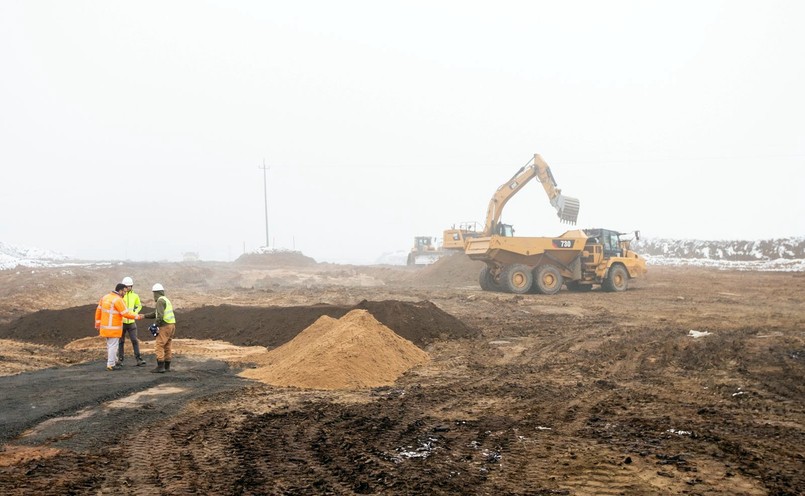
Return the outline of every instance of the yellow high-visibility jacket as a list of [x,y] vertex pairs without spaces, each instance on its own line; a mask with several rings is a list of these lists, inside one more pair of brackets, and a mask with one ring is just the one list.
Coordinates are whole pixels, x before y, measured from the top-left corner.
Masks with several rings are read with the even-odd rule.
[[[142,308],[141,300],[138,294],[133,291],[129,291],[123,298],[125,303],[127,307],[131,312],[136,314],[139,313]],[[124,324],[130,324],[136,321],[134,319],[124,318],[123,321]]]

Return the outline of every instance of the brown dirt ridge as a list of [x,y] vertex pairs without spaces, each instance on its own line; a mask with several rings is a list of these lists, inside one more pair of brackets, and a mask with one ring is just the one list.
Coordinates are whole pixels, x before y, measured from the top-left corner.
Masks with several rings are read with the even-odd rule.
[[[204,306],[193,309],[176,311],[182,337],[220,340],[243,346],[258,345],[273,348],[288,342],[323,315],[338,319],[354,309],[367,310],[385,325],[404,338],[420,346],[424,345],[438,338],[466,338],[477,336],[477,331],[440,309],[431,302],[375,301],[363,300],[354,306],[342,306],[323,304],[286,307],[275,306],[265,307],[226,305]],[[17,339],[45,345],[63,346],[74,340],[94,335],[94,315],[96,304],[58,310],[41,310],[14,320],[7,324],[0,324],[0,339]],[[148,327],[140,323],[140,338]]]

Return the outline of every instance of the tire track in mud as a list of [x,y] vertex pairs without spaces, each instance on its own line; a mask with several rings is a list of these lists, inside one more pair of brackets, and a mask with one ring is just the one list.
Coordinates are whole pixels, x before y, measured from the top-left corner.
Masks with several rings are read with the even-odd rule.
[[[119,488],[131,488],[135,482],[155,480],[154,464],[162,460],[170,460],[178,451],[160,450],[159,440],[165,435],[157,430],[153,435],[148,427],[169,421],[188,401],[224,390],[239,389],[250,382],[235,376],[224,363],[211,360],[195,360],[187,357],[177,363],[177,370],[169,374],[150,374],[148,370],[132,367],[112,373],[104,372],[102,364],[93,363],[64,369],[48,370],[0,379],[5,382],[4,402],[34,402],[36,413],[18,418],[3,418],[12,427],[41,422],[10,442],[34,449],[41,446],[57,453],[34,457],[30,461],[0,467],[0,494],[88,494],[107,488],[110,493],[119,493]],[[86,373],[92,374],[93,380],[83,395],[81,389],[62,387],[63,382]],[[136,448],[131,459],[127,456],[129,443]],[[130,469],[137,475],[131,478],[124,474]],[[5,411],[8,417],[17,410]]]
[[122,461],[107,457],[103,452],[93,453],[82,453],[65,450],[52,457],[35,459],[19,465],[0,468],[0,489],[3,495],[52,495],[79,494],[94,494],[101,486],[104,473],[121,469]]
[[[327,493],[338,494],[372,493],[390,491],[397,494],[457,494],[468,483],[479,482],[459,476],[466,471],[461,460],[441,460],[444,454],[452,453],[450,446],[455,441],[451,432],[457,432],[457,426],[446,426],[431,419],[410,414],[398,400],[392,399],[356,406],[321,403],[309,405],[303,410],[282,411],[248,416],[228,440],[227,449],[239,462],[234,471],[219,475],[231,481],[231,486],[245,493],[293,494]],[[442,470],[454,467],[455,478],[443,477]],[[465,422],[460,428],[471,425]]]
[[[698,474],[710,480],[706,482],[695,475],[685,478],[686,470],[705,470],[691,465],[675,466],[670,472],[662,470],[662,459],[676,457],[668,425],[662,430],[653,429],[649,438],[639,436],[640,432],[618,431],[619,410],[628,409],[638,417],[667,415],[668,411],[679,410],[678,390],[671,378],[661,376],[675,359],[674,353],[667,353],[663,363],[657,364],[657,338],[654,330],[631,329],[614,333],[592,326],[582,335],[555,335],[544,341],[533,340],[528,352],[519,354],[517,360],[497,362],[503,371],[487,374],[491,382],[502,381],[511,376],[519,376],[522,384],[546,382],[536,371],[552,369],[550,375],[556,394],[549,403],[564,422],[560,434],[569,436],[570,449],[574,451],[573,462],[567,462],[574,470],[556,472],[570,482],[561,486],[574,489],[580,494],[609,494],[600,487],[612,488],[612,495],[620,492],[663,491],[672,486],[676,492],[689,490],[691,486],[703,487],[720,494],[760,494],[757,487],[743,478],[732,478],[724,482],[722,474],[730,471],[721,464],[708,464],[709,472]],[[784,471],[773,470],[769,483],[773,486],[798,487],[802,482]],[[574,370],[583,387],[557,383],[556,365]],[[592,452],[586,462],[577,452],[588,440],[597,440],[604,443]],[[658,458],[641,464],[642,470],[636,470],[637,463],[626,465],[620,459],[638,460],[637,453]],[[665,418],[667,423],[678,428],[689,420],[684,416],[675,423]],[[646,394],[645,383],[655,383],[658,387],[653,394]],[[613,416],[614,432],[605,432],[612,428],[601,416]],[[697,388],[695,383],[682,385],[691,394]],[[524,388],[520,400],[525,399],[535,391]],[[511,413],[518,412],[517,401],[506,409]],[[691,400],[688,413],[695,412],[698,406]],[[764,436],[780,437],[778,433],[758,433]],[[628,350],[630,360],[624,360],[623,350]],[[479,381],[475,383],[480,391],[485,381]],[[677,345],[664,343],[663,347],[672,349]],[[631,382],[636,380],[639,384],[633,391]],[[583,364],[588,360],[594,363],[589,368]],[[747,475],[757,477],[756,471],[750,471]],[[577,342],[584,342],[584,347],[577,347]],[[797,440],[798,431],[791,432]],[[696,399],[702,393],[690,395]],[[623,339],[611,336],[629,336]],[[681,476],[673,470],[682,470]],[[736,458],[736,466],[742,461]]]
[[[662,477],[682,479],[689,486],[715,493],[767,494],[755,481],[760,480],[769,488],[783,488],[783,494],[803,485],[802,466],[795,453],[805,440],[801,428],[785,425],[787,414],[802,415],[801,408],[790,412],[781,400],[796,395],[803,385],[794,378],[804,376],[803,364],[789,361],[783,369],[797,368],[787,381],[778,376],[780,367],[770,366],[770,378],[766,381],[762,373],[747,374],[748,363],[744,361],[746,343],[756,332],[752,330],[721,331],[702,341],[696,341],[682,332],[670,333],[666,330],[646,328],[633,330],[628,335],[603,345],[592,356],[606,366],[600,367],[598,383],[602,390],[600,395],[587,394],[581,404],[587,405],[588,420],[578,434],[600,441],[631,454],[645,457]],[[739,384],[752,391],[753,399],[765,396],[754,408],[764,411],[762,424],[729,420],[745,418],[746,405],[741,405],[744,392]],[[754,361],[767,364],[779,361],[781,353],[769,349],[766,357],[764,352],[750,354]],[[767,382],[784,391],[781,396],[762,390],[762,385]],[[629,361],[616,356],[625,349],[629,349]],[[786,456],[780,453],[780,442],[788,446]],[[793,348],[801,347],[802,341],[793,340]],[[710,461],[717,452],[717,461]]]
[[182,413],[169,421],[151,425],[147,429],[128,439],[120,446],[118,456],[128,462],[125,468],[106,477],[102,489],[114,493],[118,487],[126,487],[129,493],[148,495],[157,493],[180,494],[198,493],[203,494],[230,493],[232,488],[230,484],[220,485],[215,474],[232,470],[237,463],[225,449],[230,421],[225,414],[218,413],[186,417]]
[[[645,480],[645,475],[634,470],[625,470],[622,455],[604,445],[591,447],[586,443],[587,437],[579,437],[591,414],[589,404],[596,404],[596,398],[607,394],[608,383],[599,379],[601,385],[591,389],[579,386],[595,382],[597,374],[591,373],[601,367],[591,358],[601,346],[609,341],[614,333],[610,319],[598,319],[580,326],[574,317],[559,317],[551,322],[551,329],[547,329],[536,319],[535,326],[544,328],[530,335],[525,327],[521,334],[529,336],[516,341],[527,346],[527,351],[520,354],[506,366],[505,362],[497,362],[503,366],[495,375],[489,371],[490,382],[509,381],[518,391],[506,410],[522,415],[515,434],[520,442],[502,453],[510,469],[516,466],[514,480],[552,480],[550,487],[527,488],[528,490],[554,494],[632,494],[655,491]],[[500,485],[515,494],[523,490],[523,484]],[[542,404],[543,408],[533,408],[533,404]],[[559,332],[570,327],[574,332]]]

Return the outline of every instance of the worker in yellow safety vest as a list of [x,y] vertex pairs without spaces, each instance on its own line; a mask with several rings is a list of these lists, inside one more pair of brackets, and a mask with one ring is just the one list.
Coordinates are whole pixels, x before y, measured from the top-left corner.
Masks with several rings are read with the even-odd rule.
[[135,320],[139,320],[144,319],[142,315],[131,312],[127,308],[123,298],[127,291],[126,285],[118,282],[114,291],[102,297],[99,302],[95,314],[95,329],[99,331],[100,336],[106,338],[107,350],[107,362],[106,371],[118,370],[123,367],[115,363],[118,349],[118,343],[123,331],[123,318],[127,318]]
[[[127,334],[132,344],[136,366],[143,366],[147,364],[142,358],[140,353],[137,324],[135,319],[123,318],[123,332],[119,342],[117,357],[117,363],[121,365],[124,360],[124,351],[126,338]],[[142,309],[141,301],[139,295],[133,291],[133,279],[127,276],[120,282],[126,286],[127,291],[123,298],[127,309],[136,314]]]
[[153,295],[156,305],[155,311],[145,315],[145,318],[156,318],[155,325],[156,329],[155,340],[155,350],[157,361],[157,367],[150,372],[156,373],[171,372],[170,368],[172,356],[171,344],[175,334],[175,326],[176,320],[173,307],[170,301],[165,295],[164,287],[159,283],[155,283],[152,288]]

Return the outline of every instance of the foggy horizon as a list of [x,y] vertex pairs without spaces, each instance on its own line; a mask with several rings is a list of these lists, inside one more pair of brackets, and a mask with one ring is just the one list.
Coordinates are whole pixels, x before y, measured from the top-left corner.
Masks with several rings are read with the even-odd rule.
[[298,250],[320,262],[373,264],[383,253],[410,250],[414,236],[437,236],[459,222],[483,222],[492,193],[538,152],[548,163],[562,193],[581,200],[577,225],[561,224],[537,180],[509,201],[502,218],[524,236],[558,236],[566,230],[597,227],[640,232],[647,238],[720,240],[785,238],[805,235],[805,94],[805,34],[801,29],[805,4],[774,2],[581,3],[511,2],[495,5],[477,2],[310,2],[299,4],[248,2],[30,3],[0,1],[0,61],[5,69],[0,84],[2,180],[0,242],[54,251],[79,260],[180,260],[183,252],[197,252],[201,260],[233,260],[266,244],[262,161],[267,164],[269,242],[272,248]]

